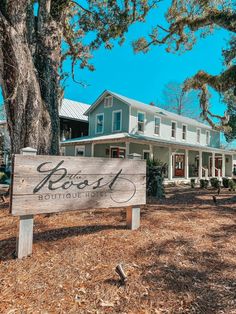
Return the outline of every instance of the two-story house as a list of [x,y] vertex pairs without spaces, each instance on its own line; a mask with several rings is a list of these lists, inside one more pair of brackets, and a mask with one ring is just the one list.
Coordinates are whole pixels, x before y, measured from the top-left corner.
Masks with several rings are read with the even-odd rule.
[[104,91],[85,113],[88,117],[89,123],[89,136],[65,141],[62,144],[65,155],[119,158],[125,158],[134,153],[139,154],[143,159],[152,158],[157,159],[166,164],[168,170],[166,175],[169,180],[194,178],[231,176],[235,152],[226,150],[220,148],[220,132],[214,130],[209,126],[196,120],[178,115],[152,105],[148,105],[143,103],[109,91]]

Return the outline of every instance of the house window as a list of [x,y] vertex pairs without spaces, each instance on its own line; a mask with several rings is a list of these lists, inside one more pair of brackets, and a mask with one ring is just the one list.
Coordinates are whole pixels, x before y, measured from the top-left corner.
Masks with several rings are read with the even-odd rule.
[[138,112],[138,131],[140,132],[144,132],[145,115],[145,114],[141,112]]
[[121,131],[122,115],[122,111],[120,110],[118,111],[113,111],[113,130],[114,132]]
[[206,144],[209,145],[210,141],[210,132],[208,131],[206,131]]
[[176,138],[176,122],[172,122],[171,125],[171,136],[172,138]]
[[199,129],[197,129],[197,143],[200,143],[201,130]]
[[75,156],[77,156],[81,157],[85,156],[85,146],[76,146],[75,149]]
[[182,140],[186,140],[187,134],[187,126],[186,125],[182,125]]
[[103,133],[104,125],[104,114],[97,114],[96,117],[96,134],[100,134]]
[[149,160],[150,158],[150,152],[148,151],[143,151],[143,159],[145,160]]
[[159,117],[155,117],[154,120],[154,134],[156,135],[160,135],[160,118]]
[[113,97],[111,96],[107,96],[106,98],[105,96],[104,103],[104,108],[109,108],[113,106]]

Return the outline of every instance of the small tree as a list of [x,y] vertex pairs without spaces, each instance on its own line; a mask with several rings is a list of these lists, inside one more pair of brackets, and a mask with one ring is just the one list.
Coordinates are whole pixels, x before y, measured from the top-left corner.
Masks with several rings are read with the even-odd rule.
[[198,106],[197,108],[198,98],[197,92],[193,91],[189,91],[185,92],[183,90],[184,85],[174,81],[168,83],[164,86],[163,93],[163,104],[160,105],[162,108],[180,115],[186,116],[197,119],[200,119],[200,111]]

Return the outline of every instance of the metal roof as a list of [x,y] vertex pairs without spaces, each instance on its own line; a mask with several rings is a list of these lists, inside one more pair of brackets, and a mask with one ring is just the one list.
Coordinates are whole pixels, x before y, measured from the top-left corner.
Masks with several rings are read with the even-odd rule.
[[104,96],[108,95],[108,94],[113,96],[119,99],[124,102],[130,106],[146,112],[150,112],[153,114],[157,114],[170,119],[184,123],[195,126],[200,127],[207,129],[212,129],[212,127],[208,125],[193,119],[183,116],[174,113],[161,108],[156,106],[154,106],[138,101],[108,90],[105,90],[93,104],[89,108],[86,113],[87,114],[91,111],[97,106]]
[[60,118],[64,118],[77,120],[84,121],[88,122],[88,117],[84,115],[85,111],[87,111],[90,106],[90,105],[83,103],[67,99],[63,99],[62,102],[62,104],[59,113]]

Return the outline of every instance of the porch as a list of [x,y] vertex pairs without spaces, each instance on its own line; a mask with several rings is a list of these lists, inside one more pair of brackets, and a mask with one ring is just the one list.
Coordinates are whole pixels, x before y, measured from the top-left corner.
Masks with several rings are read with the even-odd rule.
[[216,177],[220,178],[225,177],[232,177],[233,161],[233,152],[211,147],[194,145],[170,141],[164,141],[160,139],[146,138],[142,138],[125,133],[121,134],[115,134],[88,139],[83,139],[78,141],[71,146],[67,146],[71,155],[82,156],[117,158],[129,158],[131,154],[137,154],[142,159],[152,159],[160,161],[160,163],[166,165],[165,179],[171,182],[181,181],[189,182],[191,178],[203,178]]
[[200,178],[218,177],[219,178],[232,176],[233,160],[232,155],[226,154],[223,152],[219,153],[214,151],[210,152],[202,149],[197,151],[195,148],[180,148],[173,145],[165,146],[155,144],[139,143],[131,141],[124,141],[126,142],[92,144],[92,156],[97,157],[120,158],[129,158],[129,155],[134,154],[138,154],[143,159],[150,159],[159,160],[161,164],[165,164],[166,166],[165,178],[169,181],[188,181],[192,178],[202,179]]

